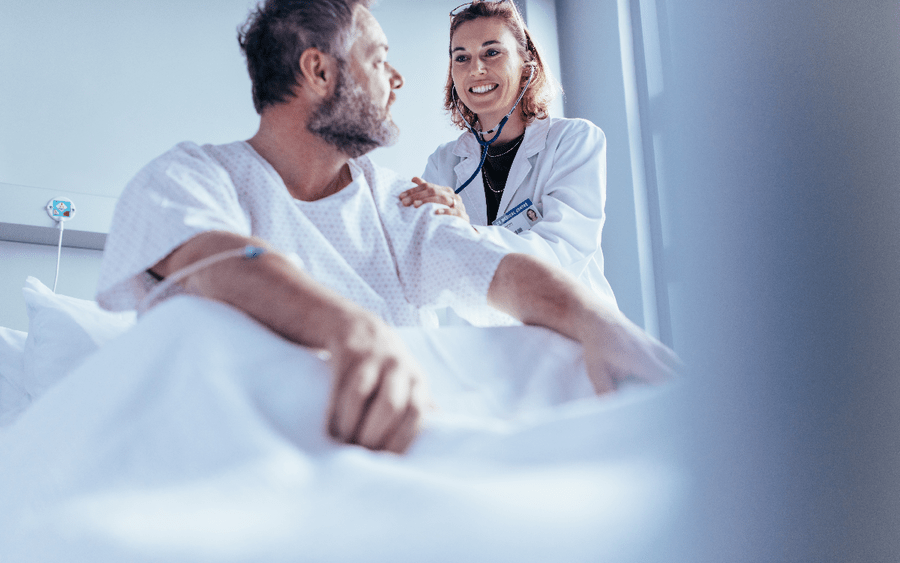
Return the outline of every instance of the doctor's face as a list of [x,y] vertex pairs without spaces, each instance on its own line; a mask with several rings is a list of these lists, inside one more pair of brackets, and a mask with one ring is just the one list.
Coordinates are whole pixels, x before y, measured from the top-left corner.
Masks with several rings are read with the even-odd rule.
[[519,94],[524,63],[514,36],[503,21],[498,18],[479,18],[460,25],[451,39],[451,75],[459,98],[468,108],[478,115],[482,127],[492,127],[511,109]]

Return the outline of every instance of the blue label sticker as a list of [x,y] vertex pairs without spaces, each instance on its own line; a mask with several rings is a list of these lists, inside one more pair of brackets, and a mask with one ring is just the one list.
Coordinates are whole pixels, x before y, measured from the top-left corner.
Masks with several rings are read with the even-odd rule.
[[52,203],[52,215],[55,217],[70,217],[72,209],[72,203],[67,201],[56,200],[54,199]]
[[72,201],[65,197],[59,196],[50,200],[45,207],[48,214],[54,221],[61,223],[74,217],[76,210]]

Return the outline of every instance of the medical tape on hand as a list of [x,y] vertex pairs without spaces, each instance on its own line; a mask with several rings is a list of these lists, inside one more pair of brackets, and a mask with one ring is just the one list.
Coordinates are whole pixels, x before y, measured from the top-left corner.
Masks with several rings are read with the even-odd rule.
[[265,248],[251,245],[217,253],[197,261],[177,271],[160,282],[139,304],[137,310],[141,313],[145,312],[154,302],[160,296],[178,282],[195,273],[225,259],[241,257],[250,260],[254,260],[266,252]]

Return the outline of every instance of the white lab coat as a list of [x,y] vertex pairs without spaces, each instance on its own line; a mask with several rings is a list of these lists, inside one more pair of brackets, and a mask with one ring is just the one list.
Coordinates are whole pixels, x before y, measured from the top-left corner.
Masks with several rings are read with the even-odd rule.
[[[527,231],[517,234],[504,227],[487,226],[487,211],[481,174],[460,194],[473,225],[490,240],[512,251],[531,255],[563,268],[580,280],[600,297],[615,303],[613,292],[604,275],[604,264],[601,246],[601,231],[605,220],[606,156],[605,136],[602,130],[584,119],[549,118],[535,121],[526,127],[524,138],[512,164],[499,208],[498,217],[529,198],[544,218]],[[430,156],[423,178],[430,183],[458,188],[474,173],[480,161],[480,146],[468,130],[455,141],[442,145]]]

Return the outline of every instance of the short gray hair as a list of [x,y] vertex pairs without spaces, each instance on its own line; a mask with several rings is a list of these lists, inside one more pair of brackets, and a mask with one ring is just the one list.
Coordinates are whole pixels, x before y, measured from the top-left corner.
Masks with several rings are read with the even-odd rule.
[[239,44],[245,56],[251,81],[254,106],[259,114],[268,106],[283,103],[294,96],[293,89],[302,79],[299,66],[300,55],[309,48],[315,48],[342,61],[346,58],[353,36],[353,10],[357,4],[368,8],[372,0],[266,0],[257,6],[240,29],[238,35]]

